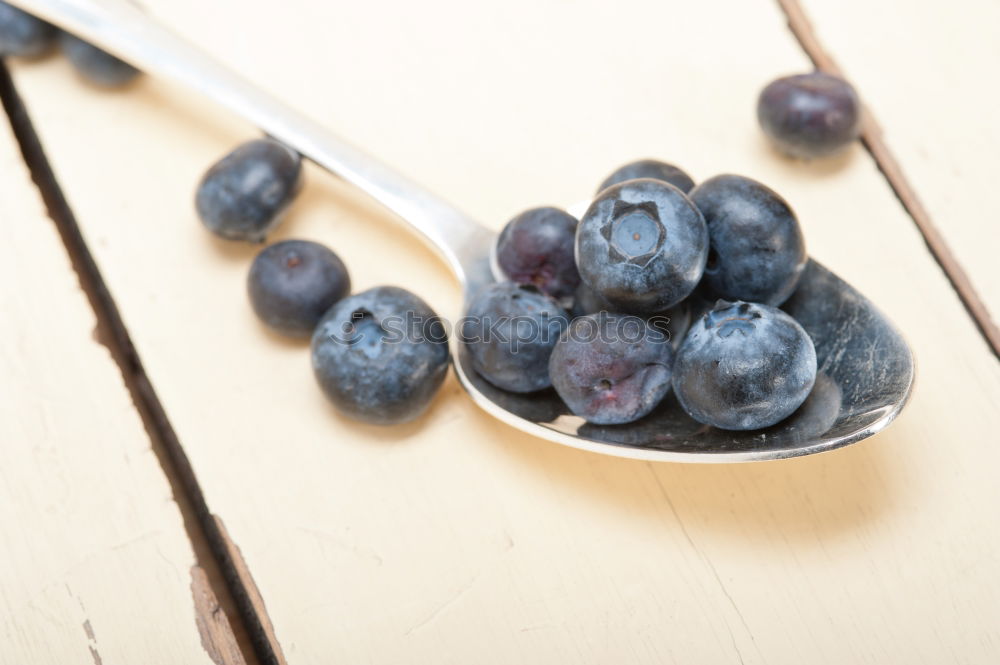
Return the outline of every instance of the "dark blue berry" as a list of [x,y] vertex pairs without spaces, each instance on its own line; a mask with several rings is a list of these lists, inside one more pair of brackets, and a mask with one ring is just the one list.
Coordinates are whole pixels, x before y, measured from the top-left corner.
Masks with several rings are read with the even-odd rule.
[[668,163],[651,159],[644,159],[629,163],[619,168],[612,173],[602,182],[597,191],[599,193],[611,186],[630,180],[642,178],[650,178],[663,181],[673,185],[685,193],[689,192],[695,185],[693,179],[684,171],[678,167]]
[[549,356],[559,337],[569,324],[566,314],[554,299],[531,287],[505,282],[486,286],[472,301],[461,324],[461,338],[469,353],[474,368],[482,377],[499,388],[513,392],[525,393],[544,389],[551,385],[548,373]]
[[37,57],[47,52],[52,46],[59,32],[55,27],[20,9],[0,0],[0,57],[5,56]]
[[133,66],[83,40],[69,33],[62,32],[59,37],[60,45],[63,52],[83,78],[89,82],[101,87],[110,88],[122,87],[135,79],[140,72]]
[[387,425],[411,421],[424,412],[445,378],[449,357],[446,331],[441,320],[422,299],[400,287],[385,286],[374,288],[339,301],[322,318],[312,338],[312,363],[315,376],[324,392],[340,412],[349,417],[369,423]]
[[337,255],[321,244],[302,240],[288,240],[267,247],[254,258],[248,277],[248,293],[252,307],[260,320],[277,332],[294,337],[310,337],[319,321],[334,303],[350,293],[350,280],[346,267]]
[[778,78],[762,91],[758,101],[757,113],[760,126],[778,149],[794,157],[811,158],[826,156],[843,148],[858,137],[860,130],[861,107],[858,95],[850,84],[839,77],[820,72]]
[[673,350],[666,336],[639,317],[605,312],[575,318],[553,350],[549,363],[549,371],[554,388],[572,412],[591,423],[605,425],[629,423],[646,415],[665,397],[671,386],[671,368],[673,360]]
[[656,313],[677,304],[694,289],[702,275],[708,251],[708,234],[703,217],[682,191],[672,185],[653,179],[630,180],[602,191],[590,206],[581,220],[576,239],[576,258],[581,277],[598,295],[620,311],[630,313]]
[[550,207],[529,209],[514,218],[504,227],[497,240],[496,251],[497,266],[506,278],[518,284],[530,284],[558,299],[570,297],[581,281],[574,258],[575,237],[578,221],[563,210]]
[[203,224],[215,234],[228,239],[261,242],[279,222],[301,187],[302,177],[302,161],[298,153],[271,139],[257,139],[241,145],[210,168],[199,183],[196,194],[196,208]]
[[723,175],[706,180],[692,191],[691,198],[704,215],[710,238],[710,250],[704,276],[704,284],[715,297],[730,300],[743,300],[777,306],[784,302],[792,293],[804,269],[807,259],[804,241],[798,222],[790,206],[777,194],[759,182],[741,176]]
[[774,307],[743,302],[729,303],[720,301],[715,308],[693,324],[678,352],[674,366],[673,387],[681,406],[695,420],[718,428],[730,430],[753,430],[773,425],[790,415],[805,401],[815,383],[817,368],[816,353],[810,337],[790,315]]

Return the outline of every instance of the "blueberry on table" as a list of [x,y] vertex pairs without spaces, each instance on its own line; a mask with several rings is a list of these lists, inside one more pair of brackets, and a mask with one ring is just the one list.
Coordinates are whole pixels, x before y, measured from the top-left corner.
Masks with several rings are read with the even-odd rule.
[[682,407],[691,417],[702,423],[725,430],[752,430],[774,425],[790,415],[805,401],[815,383],[817,368],[815,349],[809,336],[790,315],[774,307],[743,302],[731,303],[720,301],[713,310],[693,324],[678,352],[673,369],[673,388]]
[[0,57],[5,56],[37,57],[47,52],[52,46],[58,34],[58,30],[53,26],[42,20],[20,9],[0,0]]
[[673,185],[685,193],[689,192],[695,185],[693,179],[684,171],[675,165],[652,159],[643,159],[623,165],[610,174],[597,189],[598,194],[609,187],[630,180],[642,178],[650,178],[663,181]]
[[472,301],[461,323],[460,331],[461,339],[470,356],[473,367],[482,377],[497,387],[511,392],[526,393],[540,390],[551,386],[548,370],[549,357],[558,339],[569,324],[566,314],[554,299],[533,287],[504,282],[490,285],[481,290]]
[[784,302],[794,290],[807,262],[805,244],[796,216],[788,204],[776,193],[757,181],[737,175],[720,175],[705,181],[692,191],[691,198],[706,220],[710,241],[710,250],[704,274],[704,284],[713,296],[727,300],[741,300],[777,306]]
[[506,278],[518,284],[530,284],[556,298],[570,297],[580,282],[574,256],[575,238],[578,220],[564,211],[554,207],[542,207],[527,210],[513,218],[504,228],[497,239],[496,256],[497,266]]
[[861,107],[858,95],[852,86],[842,78],[821,72],[815,72],[780,78],[769,84],[760,94],[757,109],[758,121],[764,132],[780,151],[792,156],[805,159],[821,157],[837,152],[857,138],[860,132]]
[[639,317],[606,312],[575,318],[556,345],[549,362],[549,371],[555,390],[573,413],[594,424],[607,425],[628,423],[645,416],[661,402],[671,388],[671,371],[674,353],[667,336]]
[[693,290],[701,278],[708,252],[708,232],[702,215],[682,191],[667,183],[652,179],[637,179],[615,185],[601,192],[581,219],[576,238],[576,258],[581,277],[593,291],[621,312],[636,314],[661,312],[679,302]]
[[301,240],[288,240],[267,247],[256,256],[251,266],[247,281],[249,299],[258,318],[276,332],[293,337],[307,338],[312,335],[317,323],[333,304],[350,293],[350,279],[345,265],[335,253],[319,243]]
[[419,297],[400,287],[384,286],[374,288],[339,301],[323,316],[312,338],[312,364],[315,376],[322,390],[341,413],[351,418],[372,424],[389,425],[412,421],[424,412],[445,378],[449,359],[446,329],[437,314]]
[[137,77],[140,71],[131,65],[87,42],[69,33],[61,32],[59,38],[62,51],[74,66],[79,74],[87,81],[101,87],[108,88],[116,88],[124,86]]
[[298,153],[271,139],[265,138],[246,142],[224,157],[207,171],[198,186],[195,199],[196,209],[203,224],[212,232],[226,239],[261,242],[278,223],[300,189],[302,182],[302,160]]

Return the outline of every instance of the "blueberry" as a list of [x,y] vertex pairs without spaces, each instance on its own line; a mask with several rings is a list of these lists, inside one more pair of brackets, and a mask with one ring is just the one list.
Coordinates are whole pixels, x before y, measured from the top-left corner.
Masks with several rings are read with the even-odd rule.
[[778,78],[763,89],[758,101],[757,113],[760,126],[778,149],[792,156],[806,159],[825,156],[840,150],[858,137],[860,132],[861,105],[857,93],[849,83],[836,76],[820,72]]
[[621,183],[628,180],[643,178],[650,178],[663,181],[673,185],[685,193],[689,192],[695,185],[693,179],[684,171],[678,167],[668,163],[650,159],[643,159],[623,165],[612,173],[602,182],[597,191],[599,193],[611,186]]
[[127,63],[70,33],[62,32],[59,36],[60,45],[63,52],[83,78],[99,87],[112,88],[122,87],[132,81],[140,73],[138,69]]
[[528,210],[513,218],[499,235],[496,246],[496,256],[497,266],[506,278],[518,284],[532,284],[542,291],[558,299],[571,296],[581,280],[574,260],[574,243],[578,220],[559,208],[543,207]]
[[647,415],[667,394],[671,386],[671,373],[673,350],[666,336],[638,317],[606,312],[575,318],[553,350],[549,363],[549,370],[554,388],[573,413],[594,424],[607,425],[628,423]]
[[320,319],[332,305],[350,293],[350,280],[346,267],[337,255],[321,244],[300,240],[288,240],[267,247],[256,256],[251,266],[247,282],[250,301],[255,313],[267,326],[280,333],[294,337],[310,337]]
[[602,298],[620,311],[635,314],[661,311],[679,302],[695,288],[702,275],[708,251],[708,232],[701,214],[684,193],[672,185],[652,179],[630,180],[602,191],[590,206],[580,222],[576,240],[576,260],[582,279]]
[[503,282],[485,287],[472,301],[461,324],[461,338],[469,353],[474,369],[489,382],[504,390],[521,393],[533,392],[551,386],[548,371],[549,356],[559,337],[569,324],[566,314],[555,300],[532,287]]
[[720,301],[715,308],[692,326],[678,352],[674,366],[673,387],[681,405],[690,416],[701,423],[728,430],[751,430],[771,426],[793,413],[807,398],[816,380],[817,362],[813,343],[801,326],[788,314],[774,307],[743,302],[729,303]]
[[261,242],[278,223],[300,189],[302,182],[302,159],[296,152],[271,139],[258,139],[244,143],[211,167],[203,177],[197,188],[195,204],[201,221],[212,232],[227,239]]
[[20,9],[0,0],[0,57],[5,56],[37,57],[47,52],[52,46],[59,31],[53,26]]
[[798,222],[790,206],[777,194],[759,182],[741,176],[720,175],[703,182],[691,194],[691,199],[701,211],[707,223],[711,246],[704,276],[704,284],[715,297],[730,300],[742,300],[778,306],[792,294],[804,269],[807,259],[804,241]]
[[411,421],[424,412],[445,378],[449,357],[446,332],[442,321],[422,299],[402,288],[383,285],[339,301],[323,316],[312,338],[312,367],[320,387],[340,412],[349,417],[372,424],[389,425]]

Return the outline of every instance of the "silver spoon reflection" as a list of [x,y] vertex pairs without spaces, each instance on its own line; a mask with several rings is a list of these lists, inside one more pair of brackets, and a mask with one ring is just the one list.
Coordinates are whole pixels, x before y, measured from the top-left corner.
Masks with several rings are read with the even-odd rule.
[[[798,289],[783,307],[799,321],[815,341],[820,373],[810,397],[795,414],[772,428],[750,432],[728,432],[700,425],[685,415],[671,395],[649,416],[629,425],[593,426],[569,412],[552,390],[526,395],[503,392],[474,373],[460,344],[453,340],[456,375],[475,403],[497,419],[542,439],[607,455],[659,461],[730,462],[779,459],[835,449],[863,439],[885,428],[902,409],[911,391],[914,377],[913,355],[897,330],[863,295],[816,262],[810,261]],[[362,190],[405,222],[439,252],[462,286],[466,300],[492,279],[489,259],[495,233],[260,90],[152,20],[127,0],[8,0],[14,4],[73,33],[145,70],[183,83],[248,119],[262,130]]]

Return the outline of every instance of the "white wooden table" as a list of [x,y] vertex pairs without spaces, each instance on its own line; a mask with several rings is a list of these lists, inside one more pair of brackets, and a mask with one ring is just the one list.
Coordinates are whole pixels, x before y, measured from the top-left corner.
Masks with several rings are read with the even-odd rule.
[[[7,123],[0,125],[0,316],[0,663],[171,663],[405,664],[614,663],[1000,663],[1000,363],[976,322],[871,155],[859,144],[831,163],[790,163],[769,150],[754,122],[755,94],[773,77],[811,67],[779,4],[768,0],[681,2],[529,0],[350,3],[145,0],[149,11],[255,81],[496,228],[524,207],[580,201],[615,165],[646,155],[677,162],[700,180],[720,172],[745,173],[777,188],[799,211],[810,253],[869,295],[903,331],[917,356],[918,379],[911,403],[891,429],[859,445],[809,458],[750,465],[686,466],[611,459],[540,442],[499,424],[474,407],[451,376],[427,416],[413,425],[381,430],[340,419],[314,386],[306,348],[264,333],[246,303],[243,280],[255,248],[215,242],[197,223],[192,189],[206,166],[256,130],[164,81],[146,78],[126,93],[107,93],[83,86],[61,58],[7,63],[67,206],[52,222]],[[894,0],[800,0],[824,49],[857,84],[902,172],[963,272],[985,311],[1000,318],[997,230],[1000,96],[994,87],[1000,7],[989,0],[945,4]],[[277,236],[319,239],[341,254],[358,289],[385,283],[405,284],[449,318],[458,314],[460,294],[442,263],[382,211],[329,175],[309,167],[307,187]],[[145,369],[139,376],[118,343],[100,344],[93,329],[115,330],[112,302]],[[71,241],[77,227],[102,281]],[[57,190],[42,181],[51,208]]]

